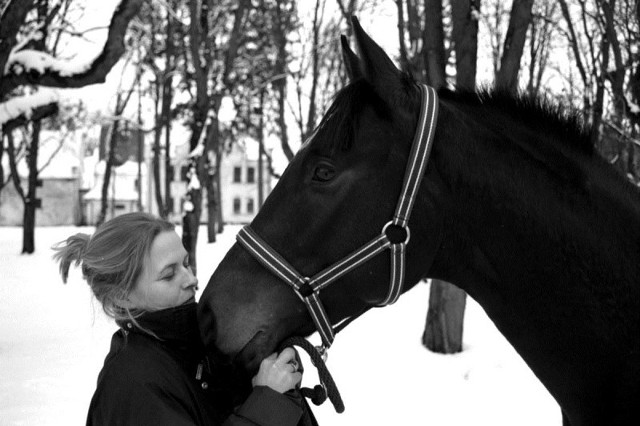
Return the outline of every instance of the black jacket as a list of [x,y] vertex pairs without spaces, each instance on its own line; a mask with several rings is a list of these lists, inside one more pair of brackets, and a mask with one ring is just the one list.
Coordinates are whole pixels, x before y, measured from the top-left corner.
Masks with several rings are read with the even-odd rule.
[[196,303],[145,314],[136,320],[141,327],[156,334],[157,339],[139,329],[131,322],[119,323],[122,328],[113,335],[110,352],[98,377],[97,387],[90,405],[87,421],[87,425],[226,425],[230,426],[249,425],[279,426],[296,425],[302,414],[301,402],[266,387],[256,387],[244,403],[228,416],[230,396],[217,389],[207,366],[197,326]]

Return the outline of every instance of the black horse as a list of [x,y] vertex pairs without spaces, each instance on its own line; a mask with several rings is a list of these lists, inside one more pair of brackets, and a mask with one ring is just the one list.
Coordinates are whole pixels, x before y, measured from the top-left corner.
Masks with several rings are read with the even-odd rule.
[[[589,143],[589,134],[576,118],[547,103],[495,92],[458,93],[442,90],[439,94],[439,112],[432,151],[409,224],[411,237],[407,247],[405,291],[425,276],[455,283],[479,303],[561,406],[565,425],[640,425],[640,192],[600,157]],[[354,31],[359,57],[350,50],[343,37],[343,51],[352,82],[340,91],[311,139],[300,149],[250,227],[302,274],[310,277],[375,237],[394,212],[422,102],[418,84],[400,71],[354,19]],[[263,267],[242,245],[234,245],[213,275],[200,301],[200,321],[206,344],[251,370],[287,336],[312,334],[315,325],[303,303],[287,285]],[[331,324],[361,314],[388,296],[389,257],[380,255],[343,276],[320,293]]]

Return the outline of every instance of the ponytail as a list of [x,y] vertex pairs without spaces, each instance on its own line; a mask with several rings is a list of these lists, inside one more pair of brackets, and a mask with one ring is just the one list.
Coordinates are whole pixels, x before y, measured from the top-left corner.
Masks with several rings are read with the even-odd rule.
[[60,263],[59,268],[63,283],[67,283],[69,270],[71,263],[75,263],[75,266],[79,266],[82,261],[91,237],[83,233],[79,233],[69,237],[65,240],[53,246],[52,249],[56,252],[53,256],[54,260]]
[[158,234],[165,231],[174,230],[174,225],[165,220],[146,213],[128,213],[116,217],[100,225],[92,236],[80,233],[74,235],[54,246],[54,260],[58,262],[62,280],[66,283],[71,264],[82,265],[82,274],[96,298],[101,303],[105,313],[116,320],[134,320],[140,312],[134,309],[135,313],[126,307],[126,299],[135,286],[153,241]]

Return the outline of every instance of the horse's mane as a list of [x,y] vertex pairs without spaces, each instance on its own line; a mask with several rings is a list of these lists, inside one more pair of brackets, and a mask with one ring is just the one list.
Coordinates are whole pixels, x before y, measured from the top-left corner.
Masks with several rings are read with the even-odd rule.
[[562,142],[586,154],[592,155],[595,149],[591,141],[591,129],[585,122],[583,115],[573,107],[557,103],[548,97],[535,96],[526,94],[514,95],[504,90],[483,88],[476,92],[464,91],[453,91],[446,89],[441,89],[438,94],[441,98],[468,104],[493,108],[511,116],[515,119],[527,124],[536,129],[543,127],[545,131],[557,134]]
[[[477,91],[453,91],[441,88],[438,93],[441,98],[475,106],[495,109],[529,125],[536,130],[540,129],[542,122],[545,131],[554,133],[560,137],[555,139],[589,155],[593,154],[595,149],[591,141],[591,129],[585,122],[582,114],[574,108],[553,101],[547,97],[534,96],[525,94],[515,95],[503,90],[483,88]],[[391,108],[377,95],[373,86],[362,78],[349,84],[336,93],[328,110],[313,132],[326,149],[348,151],[352,146],[360,115],[366,105],[371,105],[382,120],[391,120]],[[410,76],[404,74],[405,84],[411,84],[412,80]]]

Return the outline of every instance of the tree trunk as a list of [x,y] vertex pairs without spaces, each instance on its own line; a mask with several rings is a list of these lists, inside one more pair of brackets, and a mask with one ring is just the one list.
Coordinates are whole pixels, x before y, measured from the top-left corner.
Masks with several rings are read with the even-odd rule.
[[[615,5],[615,1],[599,3],[605,22],[605,31],[606,37],[609,41],[609,48],[613,57],[613,68],[604,64],[606,71],[606,77],[610,83],[613,107],[613,113],[610,118],[611,122],[618,128],[622,128],[622,124],[626,117],[625,111],[626,105],[624,86],[626,74],[626,69],[615,25],[614,13]],[[630,160],[628,159],[632,157],[628,148],[629,144],[624,140],[616,136],[616,150],[619,160],[616,164],[623,174],[633,173],[633,168],[629,169]]]
[[[202,204],[202,190],[201,185],[203,174],[201,173],[203,157],[201,154],[190,158],[189,172],[187,178],[189,183],[185,203],[189,208],[183,208],[183,229],[182,242],[189,255],[190,264],[195,275],[197,269],[196,262],[196,255],[197,241],[200,223]],[[190,142],[190,147],[192,152],[198,146],[199,140],[203,135],[207,112],[206,105],[204,110],[199,109],[197,103],[194,107],[194,120]],[[192,176],[195,173],[200,184],[198,187],[191,186]]]
[[590,79],[587,74],[580,50],[578,44],[578,40],[572,21],[572,19],[566,0],[559,0],[562,14],[568,29],[568,40],[574,56],[573,59],[580,74],[584,88],[583,97],[583,107],[585,111],[590,110],[591,106],[589,93],[591,89]]
[[[204,155],[193,155],[189,161],[189,171],[187,174],[188,188],[184,205],[182,222],[183,226],[182,233],[182,243],[189,255],[189,260],[193,273],[197,274],[197,265],[196,258],[197,244],[202,208],[202,196],[203,168]],[[204,121],[199,122],[197,118],[192,127],[193,129],[190,145],[192,152],[199,145],[199,139],[194,136],[205,137],[202,134]],[[203,120],[207,112],[195,110],[193,115]]]
[[[258,195],[257,206],[259,210],[264,202],[264,182],[263,167],[264,145],[264,91],[261,91],[259,99],[260,104],[259,109],[259,114],[258,127],[257,131],[258,135],[259,152],[258,159],[258,168],[257,172],[258,176],[257,182],[258,188]],[[286,130],[286,126],[285,128],[281,130]],[[282,117],[283,121],[284,117]]]
[[425,27],[423,35],[423,54],[425,66],[426,83],[437,89],[446,86],[446,62],[444,44],[444,38],[442,12],[442,4],[441,0],[425,0]]
[[173,209],[172,208],[171,183],[173,179],[170,154],[171,138],[172,111],[171,107],[173,99],[173,76],[175,65],[176,50],[174,40],[175,25],[173,16],[167,12],[166,42],[165,57],[165,71],[163,76],[162,97],[162,123],[165,129],[165,150],[164,197],[164,204],[160,212],[162,218],[168,218]]
[[161,93],[159,80],[156,85],[156,126],[154,132],[154,134],[152,168],[154,192],[154,197],[156,202],[158,214],[162,216],[164,209],[164,202],[162,194],[162,185],[160,175],[161,147],[161,141],[163,128],[161,115],[158,111],[159,107]]
[[5,148],[4,139],[5,141],[5,135],[1,125],[0,128],[0,190],[1,192],[7,182],[5,182],[5,171],[3,166],[4,162],[3,160]]
[[518,86],[518,75],[520,67],[520,61],[522,56],[527,33],[532,17],[532,10],[533,0],[514,0],[511,12],[509,25],[504,43],[503,54],[501,60],[500,68],[496,77],[496,87],[513,93],[517,92]]
[[223,208],[222,203],[222,196],[221,175],[220,171],[221,169],[222,155],[220,151],[215,160],[216,173],[215,176],[216,185],[215,186],[216,190],[215,195],[217,199],[217,203],[218,207],[217,212],[217,216],[216,220],[218,224],[218,233],[222,233],[224,230],[224,219],[222,211]]
[[108,205],[109,203],[108,192],[111,181],[112,170],[116,161],[116,149],[118,144],[119,132],[119,120],[115,119],[113,123],[109,140],[109,151],[107,157],[103,179],[103,184],[101,190],[101,207],[96,226],[99,226],[106,221]]
[[448,354],[455,353],[462,351],[463,320],[466,303],[465,293],[457,287],[446,282],[433,279],[431,283],[429,305],[429,311],[427,317],[427,326],[423,334],[422,340],[423,344],[430,350],[435,352]]
[[38,159],[39,143],[41,126],[40,121],[34,121],[32,128],[32,140],[28,150],[28,169],[29,171],[27,195],[25,199],[23,215],[23,246],[22,253],[32,254],[35,250],[35,238],[34,238],[36,219],[36,210],[38,206],[37,193],[38,169]]
[[398,32],[400,60],[401,70],[405,72],[409,72],[409,66],[408,57],[405,40],[405,36],[404,3],[405,0],[395,0],[396,4],[397,12],[397,22]]
[[216,242],[218,227],[218,211],[220,207],[218,203],[217,188],[217,175],[219,171],[217,168],[217,157],[221,154],[220,143],[220,136],[218,116],[219,106],[222,100],[216,100],[214,103],[215,112],[212,121],[207,130],[206,145],[206,150],[208,154],[206,157],[206,164],[204,173],[207,193],[207,220],[208,242],[211,243]]
[[590,135],[592,145],[597,147],[600,152],[606,152],[607,148],[601,145],[602,142],[600,136],[602,132],[601,129],[602,120],[604,109],[605,85],[605,77],[609,61],[609,39],[603,36],[601,43],[601,48],[602,56],[600,69],[596,71],[596,92],[592,110],[591,113],[591,120],[592,130]]
[[[287,36],[286,32],[287,24],[286,20],[288,19],[278,6],[276,9],[276,21],[273,32],[273,36],[278,52],[274,71],[276,78],[271,82],[277,94],[277,99],[278,107],[276,120],[278,125],[282,151],[289,162],[293,159],[294,154],[289,144],[287,125],[285,117],[286,113],[287,83],[288,74],[287,63]],[[260,97],[264,97],[264,93],[261,93]]]
[[202,198],[202,193],[201,189],[191,188],[187,194],[187,200],[191,209],[186,209],[183,215],[182,226],[183,224],[182,241],[183,245],[187,251],[189,256],[189,260],[194,276],[197,272],[196,251],[201,212]]
[[478,26],[478,20],[474,17],[479,8],[480,0],[465,0],[463,1],[457,1],[452,3],[452,14],[453,28],[452,35],[456,56],[456,88],[469,91],[474,91],[476,84],[477,40]]

